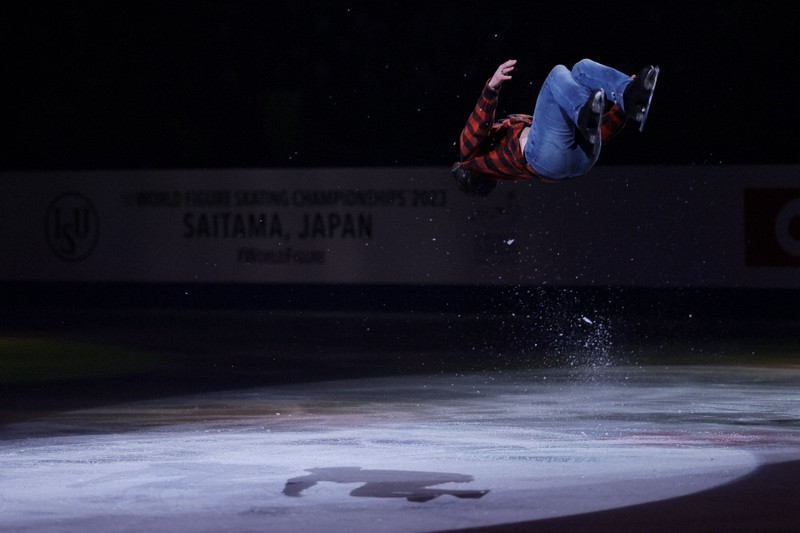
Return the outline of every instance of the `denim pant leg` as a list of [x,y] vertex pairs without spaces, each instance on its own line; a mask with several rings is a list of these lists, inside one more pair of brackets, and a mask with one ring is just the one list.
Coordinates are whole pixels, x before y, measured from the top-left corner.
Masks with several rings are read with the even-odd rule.
[[600,150],[589,153],[576,143],[575,132],[575,125],[578,113],[589,97],[591,91],[583,85],[577,83],[571,72],[561,64],[551,70],[543,85],[537,98],[532,124],[524,153],[527,161],[536,172],[547,178],[554,179],[563,179],[579,176],[588,172],[597,160]]
[[623,94],[625,89],[632,80],[631,77],[617,70],[588,59],[583,59],[574,65],[572,71],[573,78],[582,86],[590,90],[603,89],[605,93],[606,99],[622,106],[624,111],[623,98]]

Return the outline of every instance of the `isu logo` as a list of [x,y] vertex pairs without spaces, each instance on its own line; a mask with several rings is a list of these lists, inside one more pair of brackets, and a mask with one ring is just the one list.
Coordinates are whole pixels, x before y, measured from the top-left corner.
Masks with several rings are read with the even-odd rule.
[[96,210],[87,198],[77,193],[72,192],[59,195],[47,208],[45,228],[47,241],[52,251],[58,256],[66,261],[75,262],[84,260],[91,254],[97,242],[99,234],[99,218]]
[[746,189],[745,194],[745,235],[746,265],[754,267],[800,267],[800,189]]

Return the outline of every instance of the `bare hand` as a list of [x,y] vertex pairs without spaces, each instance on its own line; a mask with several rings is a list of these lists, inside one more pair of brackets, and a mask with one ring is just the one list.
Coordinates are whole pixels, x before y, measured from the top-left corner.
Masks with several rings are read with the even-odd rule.
[[517,60],[511,58],[499,66],[489,82],[489,87],[493,90],[498,90],[505,81],[512,79],[511,73],[514,70]]

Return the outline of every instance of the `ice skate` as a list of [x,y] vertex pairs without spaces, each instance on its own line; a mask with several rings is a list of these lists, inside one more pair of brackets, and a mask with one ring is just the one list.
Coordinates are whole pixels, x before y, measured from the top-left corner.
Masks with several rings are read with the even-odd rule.
[[649,112],[654,92],[660,71],[659,67],[655,66],[648,66],[643,69],[625,89],[623,97],[626,114],[632,119],[640,123],[639,132],[643,131]]
[[589,144],[594,145],[599,144],[601,137],[600,127],[602,120],[602,115],[605,105],[605,93],[601,88],[592,93],[586,103],[579,112],[577,123],[577,128],[579,133]]

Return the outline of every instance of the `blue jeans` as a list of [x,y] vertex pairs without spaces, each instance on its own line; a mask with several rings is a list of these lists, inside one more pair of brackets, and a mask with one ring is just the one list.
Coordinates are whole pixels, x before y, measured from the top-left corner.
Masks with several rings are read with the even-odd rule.
[[537,99],[533,116],[533,121],[524,153],[528,163],[538,174],[551,179],[563,179],[584,175],[592,168],[600,154],[600,145],[595,149],[588,149],[577,142],[575,125],[580,111],[593,91],[603,88],[607,100],[622,105],[623,91],[633,79],[621,72],[588,59],[584,59],[575,64],[571,71],[561,64],[553,68],[543,84]]

